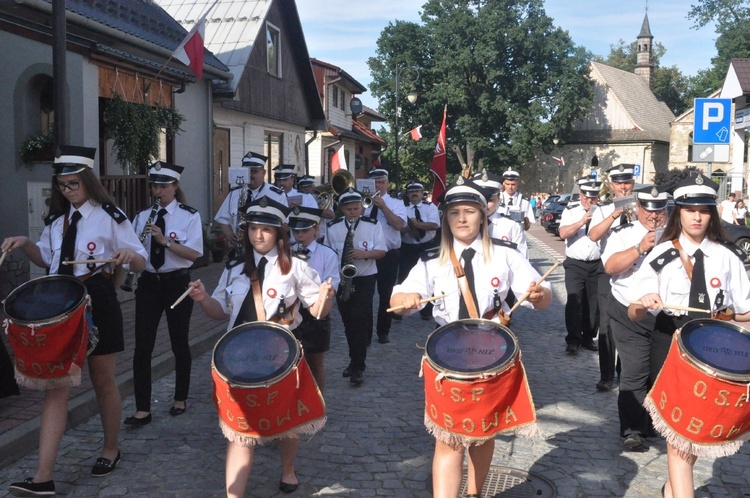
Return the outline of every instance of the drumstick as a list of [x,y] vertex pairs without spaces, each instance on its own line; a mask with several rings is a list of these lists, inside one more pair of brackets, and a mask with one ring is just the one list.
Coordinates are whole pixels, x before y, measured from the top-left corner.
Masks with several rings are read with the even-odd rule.
[[[171,305],[170,309],[174,309],[179,303],[183,301],[196,286],[195,284],[191,284],[183,294]],[[200,282],[199,278],[196,282]]]
[[1,267],[3,263],[8,253],[9,252],[3,252],[1,257],[0,255],[0,265]]
[[[318,313],[316,317],[316,320],[320,320],[321,318],[321,317],[323,306],[320,306],[319,309]],[[329,277],[328,282],[328,284],[331,284],[332,281],[332,277]]]
[[66,265],[81,264],[100,264],[112,263],[116,261],[116,259],[91,259],[89,260],[64,261],[60,264]]
[[[515,304],[509,311],[505,316],[510,316],[514,310],[515,311],[530,295],[530,292],[526,292]],[[544,281],[560,264],[560,262],[556,263],[543,275],[541,277],[537,283],[538,284]]]
[[[445,297],[458,291],[458,289],[451,292],[442,294],[443,295],[434,296],[423,299],[418,302],[421,304],[441,299]],[[405,304],[395,307],[389,308],[385,311],[388,312],[398,311],[406,308]]]
[[[711,314],[711,311],[703,309],[683,306],[662,304],[661,308],[665,309],[681,311],[694,312],[702,313]],[[642,302],[638,301],[631,301],[630,304],[634,304],[643,306]]]

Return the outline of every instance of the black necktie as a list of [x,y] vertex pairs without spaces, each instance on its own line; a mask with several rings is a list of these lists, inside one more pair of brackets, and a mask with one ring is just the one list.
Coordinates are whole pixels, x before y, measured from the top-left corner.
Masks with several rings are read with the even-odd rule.
[[[154,240],[152,238],[150,252],[150,260],[154,268],[158,270],[164,264],[166,247],[159,244]],[[164,215],[168,212],[163,208],[158,211],[158,216],[154,224],[156,227],[160,228],[162,234],[166,235]]]
[[[690,288],[689,305],[691,307],[709,310],[711,309],[710,304],[705,277],[704,262],[704,254],[699,248],[694,254],[695,259],[694,264]],[[691,318],[705,318],[707,314],[689,312],[688,315]]]
[[74,265],[63,265],[62,261],[70,261],[74,260],[75,250],[75,241],[77,234],[77,222],[81,219],[82,215],[76,210],[73,214],[68,228],[64,235],[61,247],[60,257],[60,261],[58,269],[58,274],[72,276],[74,273]]
[[[414,208],[415,212],[415,217],[416,221],[420,222],[422,221],[421,214],[418,208],[415,204]],[[420,229],[416,230],[417,235],[416,240],[421,240],[425,235],[425,231]]]
[[372,211],[371,209],[370,219],[373,220],[377,220],[378,212],[378,206],[373,206]]
[[[253,322],[258,320],[252,286],[252,284],[242,304],[239,312],[232,327],[235,327],[244,323]],[[265,267],[267,262],[266,258],[262,257],[259,262],[257,273],[259,281],[259,287],[262,294]]]
[[[468,248],[463,251],[461,257],[464,262],[464,272],[468,283],[472,298],[478,310],[478,304],[476,296],[474,281],[474,276],[472,264],[472,260],[476,252],[473,248]],[[465,319],[470,317],[465,301],[464,296],[461,296],[459,308],[459,319]]]
[[508,206],[512,206],[513,204],[513,198],[511,197],[509,197]]

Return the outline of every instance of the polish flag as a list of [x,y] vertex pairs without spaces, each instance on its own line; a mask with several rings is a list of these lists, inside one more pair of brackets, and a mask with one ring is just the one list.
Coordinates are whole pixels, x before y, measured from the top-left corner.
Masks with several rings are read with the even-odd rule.
[[559,158],[554,156],[552,156],[553,160],[559,163],[563,167],[565,167],[565,163],[564,158],[560,157]]
[[177,48],[172,55],[173,58],[181,62],[192,69],[196,76],[197,80],[201,80],[202,76],[204,57],[204,45],[206,18],[207,12],[195,25]]
[[421,129],[422,125],[421,125],[417,127],[411,130],[410,130],[409,134],[411,135],[412,140],[417,141],[418,141],[422,138]]
[[446,179],[447,157],[446,142],[447,136],[446,132],[447,104],[444,108],[443,122],[440,129],[430,170],[434,176],[434,180],[431,198],[433,203],[437,203],[437,199],[446,191]]
[[342,144],[340,148],[332,155],[331,160],[331,172],[332,174],[341,169],[348,170],[347,166],[344,153],[344,145]]

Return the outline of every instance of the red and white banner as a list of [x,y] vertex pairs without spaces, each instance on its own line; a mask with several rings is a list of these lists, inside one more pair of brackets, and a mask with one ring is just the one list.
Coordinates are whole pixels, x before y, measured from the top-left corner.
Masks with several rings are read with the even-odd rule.
[[552,156],[553,160],[559,163],[563,168],[565,165],[565,163],[564,158],[560,157],[559,158],[554,156]]
[[446,188],[447,148],[446,133],[447,105],[444,108],[443,120],[438,137],[433,158],[430,169],[434,176],[433,188],[431,196],[432,202],[436,204],[439,197],[445,192]]
[[205,33],[206,19],[210,11],[215,7],[219,0],[216,0],[193,27],[185,38],[172,54],[172,58],[176,59],[189,67],[195,73],[197,80],[201,81],[204,61],[205,42]]
[[418,141],[422,138],[421,129],[422,125],[420,125],[413,129],[408,132],[407,134],[409,134],[414,141]]
[[341,169],[348,170],[347,166],[344,151],[344,146],[343,143],[337,151],[332,155],[331,160],[331,172],[332,174]]

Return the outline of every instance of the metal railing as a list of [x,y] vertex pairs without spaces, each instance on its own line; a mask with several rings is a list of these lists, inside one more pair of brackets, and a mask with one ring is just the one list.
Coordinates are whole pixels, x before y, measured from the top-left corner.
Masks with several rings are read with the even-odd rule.
[[147,175],[104,175],[100,177],[102,184],[107,191],[113,198],[118,206],[127,214],[128,218],[132,220],[139,211],[148,208],[150,196]]

